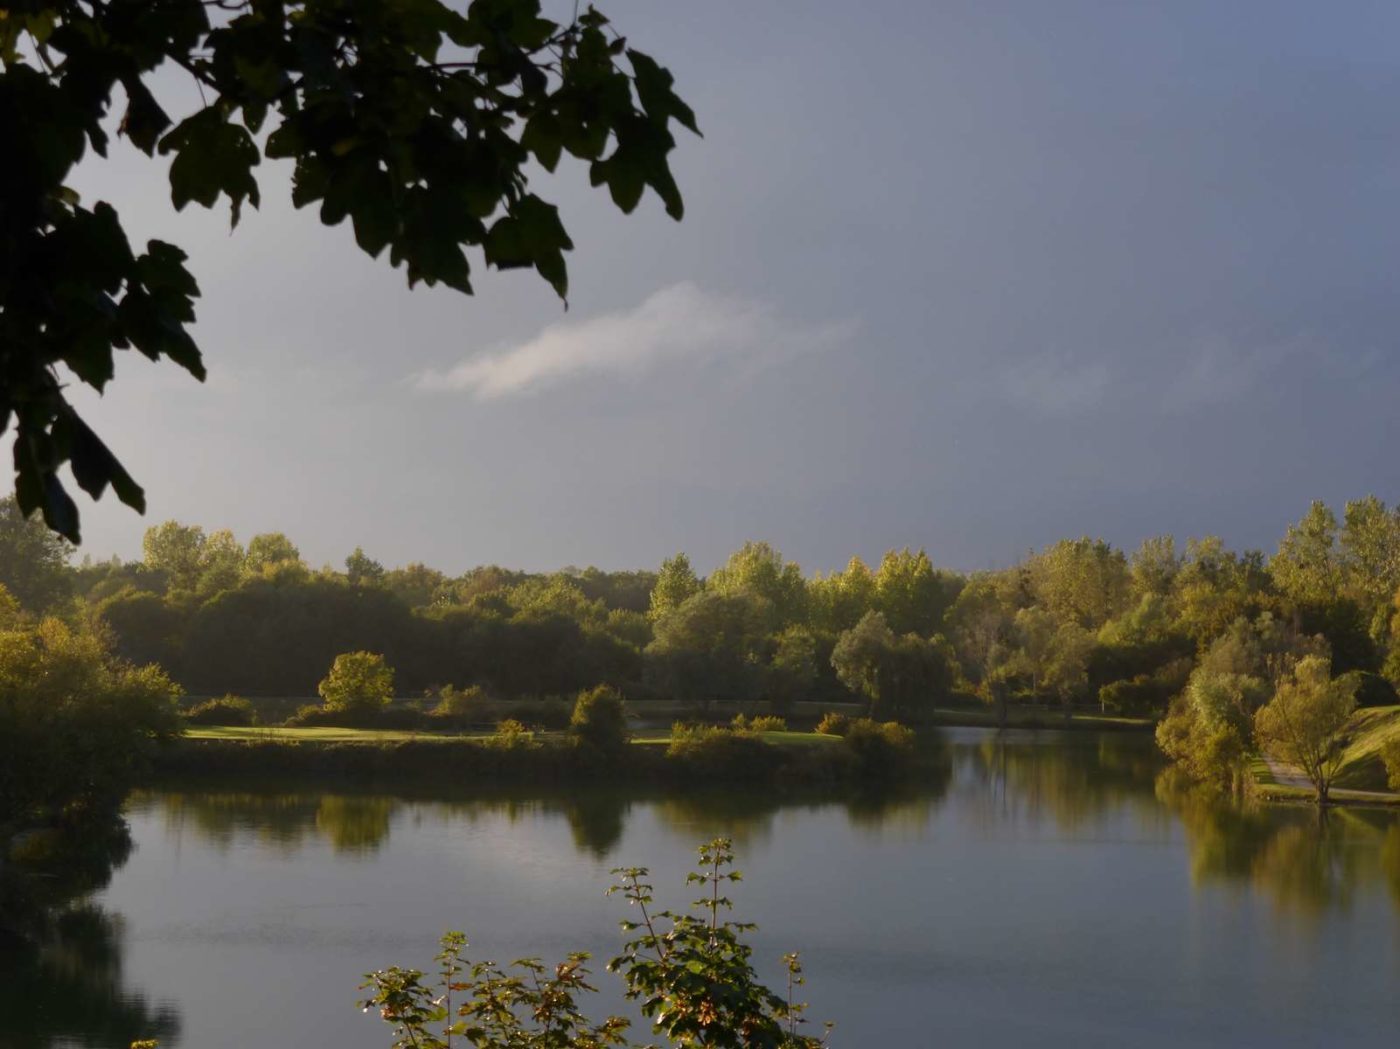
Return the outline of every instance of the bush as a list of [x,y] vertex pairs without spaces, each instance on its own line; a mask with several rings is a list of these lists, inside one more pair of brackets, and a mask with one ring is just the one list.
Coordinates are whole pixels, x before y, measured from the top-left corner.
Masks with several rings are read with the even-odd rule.
[[[805,1005],[792,1001],[792,990],[804,982],[799,955],[784,954],[788,991],[786,998],[762,985],[750,961],[752,949],[743,939],[755,926],[725,920],[723,910],[732,906],[721,886],[741,879],[728,869],[734,857],[729,839],[716,839],[700,848],[700,870],[687,876],[687,883],[711,887],[687,914],[654,908],[647,868],[621,868],[613,872],[620,880],[608,893],[619,892],[645,921],[622,924],[630,938],[608,969],[621,975],[627,999],[634,999],[655,1033],[672,1046],[760,1046],[780,1049],[822,1049],[827,1039],[797,1034]],[[536,959],[521,959],[505,970],[492,963],[471,963],[464,955],[466,936],[455,931],[444,936],[437,960],[441,982],[425,982],[421,970],[393,967],[368,974],[362,988],[372,991],[360,1008],[377,1011],[394,1029],[394,1046],[442,1047],[451,1044],[452,1033],[475,1027],[482,1037],[463,1039],[478,1045],[543,1046],[632,1046],[624,1033],[630,1021],[612,1016],[596,1025],[578,1003],[583,994],[596,991],[588,981],[587,954],[573,953],[561,964],[547,967]]]
[[749,718],[742,714],[737,714],[731,722],[731,728],[736,732],[746,732],[755,734],[769,732],[787,731],[787,724],[785,718],[777,716],[765,715],[759,715]]
[[1157,726],[1155,735],[1159,748],[1193,779],[1223,790],[1237,790],[1244,782],[1245,742],[1237,728],[1222,721],[1212,723],[1200,717],[1184,695],[1173,701],[1166,716]]
[[667,757],[692,765],[710,781],[751,779],[767,772],[778,755],[775,748],[748,732],[739,732],[727,727],[676,722],[672,727],[671,739],[667,752]]
[[535,741],[533,732],[523,723],[513,718],[506,718],[496,723],[494,736],[487,740],[487,745],[501,749],[509,750],[528,749],[538,745]]
[[189,724],[228,726],[250,726],[257,723],[256,709],[249,700],[231,695],[227,695],[222,697],[208,700],[195,706],[184,712],[184,718]]
[[328,674],[319,684],[318,689],[327,709],[347,712],[362,713],[382,710],[390,704],[394,690],[394,672],[381,655],[364,651],[341,653],[336,657]]
[[581,743],[602,750],[616,749],[626,745],[630,735],[627,725],[624,705],[620,692],[608,685],[601,685],[589,690],[581,692],[576,701],[569,727],[571,735]]
[[1378,674],[1356,670],[1340,675],[1340,679],[1348,684],[1348,688],[1354,682],[1357,707],[1376,707],[1400,704],[1400,698],[1393,684],[1384,677]]
[[1387,743],[1382,749],[1381,754],[1388,776],[1389,784],[1392,789],[1400,791],[1400,739]]
[[319,705],[309,704],[301,707],[283,723],[285,727],[329,727],[411,731],[416,731],[429,726],[431,717],[418,708],[410,706],[397,706],[386,709],[372,709],[352,710],[330,709]]
[[866,717],[848,722],[842,743],[857,758],[862,776],[873,779],[888,777],[907,769],[914,756],[915,733],[910,728],[893,721],[879,723]]
[[820,734],[835,736],[845,736],[851,723],[851,719],[846,714],[835,712],[825,713],[815,729]]
[[463,689],[457,689],[449,685],[442,688],[439,693],[439,701],[431,712],[432,717],[451,721],[460,725],[465,725],[487,721],[486,709],[489,702],[483,689],[478,686],[469,686]]
[[559,698],[503,700],[493,699],[482,687],[473,685],[462,689],[447,686],[439,691],[439,701],[429,716],[440,724],[447,724],[460,728],[489,725],[504,718],[511,718],[537,730],[562,730],[569,727],[574,703]]

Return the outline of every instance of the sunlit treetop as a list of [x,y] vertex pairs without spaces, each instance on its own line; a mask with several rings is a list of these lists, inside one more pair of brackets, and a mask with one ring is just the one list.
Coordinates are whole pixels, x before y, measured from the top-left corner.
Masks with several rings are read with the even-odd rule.
[[[261,202],[255,170],[264,156],[293,162],[292,199],[297,208],[315,205],[327,226],[349,219],[360,248],[405,269],[409,283],[441,284],[471,294],[472,255],[497,268],[533,267],[562,297],[568,293],[565,254],[573,246],[555,207],[531,191],[531,170],[553,172],[565,153],[589,164],[590,177],[625,213],[633,210],[649,186],[676,220],[684,207],[669,166],[673,122],[698,133],[692,111],[673,91],[671,74],[625,41],[592,6],[562,23],[541,16],[538,0],[482,0],[454,5],[434,0],[107,0],[22,1],[0,4],[0,267],[0,431],[14,423],[16,496],[26,515],[40,509],[49,528],[78,542],[79,514],[59,475],[66,462],[79,487],[97,499],[110,485],[123,502],[142,511],[144,492],[69,403],[63,385],[73,377],[101,391],[114,375],[114,350],[134,349],[155,361],[166,356],[202,380],[206,368],[189,330],[199,289],[180,248],[161,241],[132,246],[113,206],[82,201],[66,182],[89,150],[104,158],[114,130],[147,155],[167,157],[174,208],[228,201],[234,226],[244,205]],[[198,82],[202,103],[192,113],[172,113],[157,95],[151,74],[170,63]]]

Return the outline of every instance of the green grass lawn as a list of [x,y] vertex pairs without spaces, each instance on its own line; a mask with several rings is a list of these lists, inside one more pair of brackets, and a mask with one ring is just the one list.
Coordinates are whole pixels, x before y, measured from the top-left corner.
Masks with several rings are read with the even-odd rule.
[[[420,740],[447,740],[463,738],[464,734],[448,734],[417,732],[398,730],[382,730],[327,727],[233,726],[190,726],[184,735],[191,739],[304,741],[309,742],[374,742]],[[490,733],[479,733],[478,737],[487,737]]]
[[[190,726],[186,732],[186,738],[198,740],[267,740],[313,742],[359,742],[370,743],[414,740],[437,741],[490,738],[493,734],[488,732],[460,733],[441,733],[325,727],[235,726]],[[810,732],[780,731],[758,734],[765,742],[785,746],[829,745],[838,742],[838,738]],[[671,739],[669,731],[644,731],[633,737],[632,743],[643,745],[668,745]],[[559,732],[538,732],[534,737],[539,740],[560,739],[564,734]]]
[[[1014,726],[1027,724],[1051,728],[1065,726],[1087,728],[1150,728],[1154,723],[1151,719],[1116,715],[1075,712],[1067,723],[1059,710],[1039,708],[1029,709],[1011,704],[1007,713],[1007,725]],[[998,723],[997,711],[988,708],[937,708],[934,712],[936,722],[957,726],[994,726]]]
[[1337,779],[1337,786],[1363,790],[1388,790],[1387,775],[1380,753],[1382,748],[1388,743],[1400,741],[1400,706],[1364,708],[1355,714],[1349,732],[1349,741],[1344,753],[1342,768]]
[[[788,731],[760,732],[757,737],[764,741],[778,746],[820,746],[838,743],[839,737],[824,735],[812,732]],[[635,745],[652,746],[665,746],[670,744],[671,738],[669,731],[658,729],[640,731],[632,737],[631,743]]]

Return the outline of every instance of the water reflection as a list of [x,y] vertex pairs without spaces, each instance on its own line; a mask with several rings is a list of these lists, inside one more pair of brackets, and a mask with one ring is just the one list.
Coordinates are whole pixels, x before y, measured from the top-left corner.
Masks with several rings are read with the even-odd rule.
[[918,783],[865,791],[839,801],[753,789],[712,791],[689,795],[644,797],[612,790],[580,790],[567,795],[438,798],[427,800],[406,796],[305,792],[269,793],[167,790],[134,794],[127,808],[131,813],[159,812],[170,835],[193,834],[202,842],[225,854],[251,843],[290,856],[307,847],[328,846],[335,854],[349,858],[371,855],[387,847],[396,821],[474,824],[503,820],[509,825],[546,817],[563,817],[579,852],[600,860],[612,855],[621,840],[631,811],[645,805],[666,829],[691,840],[722,833],[732,837],[740,848],[772,837],[775,816],[784,811],[833,807],[844,810],[851,825],[869,832],[927,826],[952,780],[952,763],[935,764]]
[[634,809],[645,806],[660,826],[689,841],[723,832],[733,838],[740,851],[775,837],[779,815],[816,809],[843,812],[849,826],[862,834],[917,838],[927,835],[951,796],[956,817],[991,835],[1034,839],[1044,833],[1087,842],[1104,833],[1163,842],[1178,834],[1185,838],[1192,884],[1233,886],[1257,891],[1282,911],[1303,914],[1348,907],[1359,889],[1380,885],[1400,904],[1400,813],[1382,810],[1338,809],[1321,819],[1311,807],[1250,806],[1194,786],[1163,762],[1149,738],[1140,735],[1051,732],[953,730],[934,746],[937,757],[917,783],[835,800],[753,788],[675,796],[642,797],[613,790],[585,790],[541,796],[414,797],[296,792],[163,791],[134,798],[134,809],[156,807],[173,833],[191,833],[224,852],[249,841],[288,854],[315,844],[346,858],[367,857],[387,847],[397,821],[450,823],[515,822],[563,817],[578,853],[601,860],[614,854]]
[[[949,1044],[1028,1045],[1027,1016],[1050,1031],[1038,1044],[1107,1044],[1110,1030],[1143,1047],[1196,1044],[1207,1025],[1221,1044],[1369,1044],[1400,1017],[1386,994],[1400,968],[1400,811],[1338,809],[1321,822],[1309,807],[1251,807],[1196,789],[1164,765],[1147,735],[953,730],[936,743],[923,778],[902,788],[840,798],[760,787],[672,796],[589,790],[483,795],[330,793],[301,784],[250,792],[180,784],[133,797],[129,812],[142,849],[102,902],[131,923],[128,943],[120,920],[90,906],[60,906],[102,885],[128,848],[122,835],[66,866],[38,907],[65,914],[25,947],[0,954],[0,1047],[120,1047],[141,1036],[212,1049],[261,1044],[243,1002],[257,1002],[285,1026],[285,1044],[383,1045],[381,1035],[346,1013],[347,990],[367,967],[415,956],[460,911],[484,943],[548,955],[582,946],[606,950],[616,942],[595,869],[628,861],[684,869],[695,841],[723,832],[754,858],[745,897],[775,944],[810,947],[825,1009],[844,1020],[847,1044],[921,1044],[912,1031],[944,1030]],[[1352,1027],[1331,1041],[1309,1026],[1336,1001]],[[138,970],[151,978],[149,1000],[129,993]],[[1180,1028],[1183,1002],[1194,1002],[1196,1029]],[[1238,973],[1258,974],[1243,994]],[[157,996],[179,1000],[179,1018]]]
[[1000,732],[961,733],[962,744],[955,746],[960,802],[986,827],[1004,824],[1035,827],[1047,822],[1060,832],[1072,834],[1096,827],[1126,809],[1148,824],[1158,824],[1159,808],[1153,792],[1153,778],[1163,764],[1156,750],[1136,735],[1005,730]]
[[34,846],[31,862],[0,866],[0,1018],[0,1044],[17,1049],[126,1046],[137,1039],[169,1039],[179,1034],[179,1018],[172,1006],[153,1004],[124,986],[122,970],[122,930],[121,921],[86,900],[108,884],[114,871],[130,856],[131,844],[124,822],[88,827],[83,834],[50,835]]
[[1359,890],[1384,885],[1396,903],[1400,905],[1400,814],[1382,809],[1345,808],[1319,811],[1309,806],[1267,806],[1236,802],[1187,782],[1175,769],[1165,769],[1156,778],[1155,791],[1162,804],[1179,819],[1188,844],[1193,882],[1198,885],[1218,884],[1256,890],[1281,912],[1315,917],[1331,909],[1348,909]]

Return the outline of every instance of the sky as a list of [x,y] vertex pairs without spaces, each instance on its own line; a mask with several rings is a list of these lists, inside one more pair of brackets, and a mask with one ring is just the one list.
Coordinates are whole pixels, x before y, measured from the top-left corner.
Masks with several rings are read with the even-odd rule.
[[167,518],[236,532],[286,531],[312,564],[338,563],[356,546],[390,566],[419,560],[454,574],[474,565],[648,567],[682,549],[705,571],[747,539],[766,539],[811,571],[903,546],[925,547],[936,564],[967,570],[1000,566],[1061,537],[1088,534],[1130,548],[1150,534],[1221,535],[1231,546],[1270,549],[1313,498],[1339,504],[1371,493],[1395,503],[1400,372],[1400,8],[1392,3],[1193,2],[708,0],[704,3],[606,0],[599,5],[634,44],[670,67],[705,136],[682,135],[673,163],[688,209],[677,225],[652,197],[623,217],[577,166],[539,184],[574,236],[568,309],[530,272],[475,273],[476,296],[406,286],[403,273],[361,254],[350,233],[290,207],[285,167],[259,168],[264,204],[230,233],[227,209],[171,211],[165,165],[125,149],[76,173],[82,196],[116,203],[134,237],[160,236],[184,246],[204,292],[196,331],[211,374],[203,386],[176,367],[125,354],[106,396],[79,395],[84,414],[148,491],[144,519],[113,500],[83,501],[85,554],[139,558],[142,530]]

